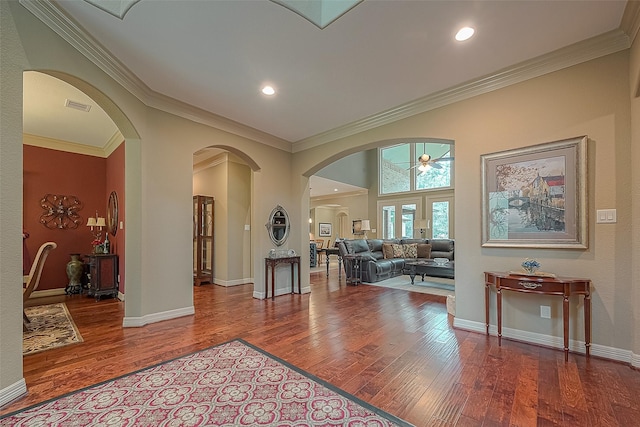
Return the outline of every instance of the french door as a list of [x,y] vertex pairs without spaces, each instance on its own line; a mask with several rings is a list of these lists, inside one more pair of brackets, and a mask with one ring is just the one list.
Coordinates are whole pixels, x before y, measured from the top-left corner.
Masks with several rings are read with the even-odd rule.
[[381,201],[378,202],[378,217],[380,222],[378,227],[381,231],[381,238],[388,239],[414,238],[417,232],[419,238],[419,231],[414,231],[414,221],[421,217],[421,207],[420,198],[408,198],[408,199]]
[[454,226],[453,220],[454,206],[454,199],[453,195],[448,196],[426,197],[427,238],[431,239],[448,238],[454,238],[453,234]]

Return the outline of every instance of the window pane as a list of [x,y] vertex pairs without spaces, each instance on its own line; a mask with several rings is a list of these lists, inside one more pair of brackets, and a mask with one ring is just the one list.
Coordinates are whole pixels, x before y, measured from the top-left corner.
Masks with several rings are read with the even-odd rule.
[[433,225],[432,234],[433,238],[449,238],[449,202],[433,202],[432,205],[432,221]]
[[380,154],[380,193],[384,194],[410,191],[410,171],[408,165],[411,165],[410,154],[410,144],[402,144],[395,146],[381,149]]
[[383,230],[383,238],[387,239],[391,239],[395,238],[395,206],[384,206],[382,210],[383,214],[382,224]]
[[431,189],[451,186],[451,163],[453,160],[451,153],[449,144],[417,144],[416,151],[425,150],[418,154],[426,153],[432,158],[425,171],[415,167],[416,173],[416,190]]
[[410,204],[408,205],[402,205],[402,238],[413,238],[414,234],[413,226],[416,215],[416,204]]

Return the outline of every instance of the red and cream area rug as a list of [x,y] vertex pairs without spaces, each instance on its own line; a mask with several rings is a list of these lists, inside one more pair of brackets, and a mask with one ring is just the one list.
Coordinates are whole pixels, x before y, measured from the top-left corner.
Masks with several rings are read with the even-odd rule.
[[7,415],[0,419],[0,426],[284,426],[348,426],[353,427],[406,426],[410,424],[362,401],[241,340],[235,340],[217,346],[78,391],[56,399]]

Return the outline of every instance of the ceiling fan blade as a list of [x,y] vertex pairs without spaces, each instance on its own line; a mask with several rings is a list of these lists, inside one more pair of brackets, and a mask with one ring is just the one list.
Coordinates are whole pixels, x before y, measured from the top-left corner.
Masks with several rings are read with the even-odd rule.
[[437,169],[441,169],[442,167],[443,166],[437,163],[433,162],[434,163],[430,163],[430,166]]

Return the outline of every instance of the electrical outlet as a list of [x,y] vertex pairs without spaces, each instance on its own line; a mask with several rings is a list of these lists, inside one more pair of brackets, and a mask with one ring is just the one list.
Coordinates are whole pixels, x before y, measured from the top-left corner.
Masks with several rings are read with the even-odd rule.
[[540,306],[540,314],[541,318],[546,318],[550,319],[551,317],[551,313],[550,306]]

